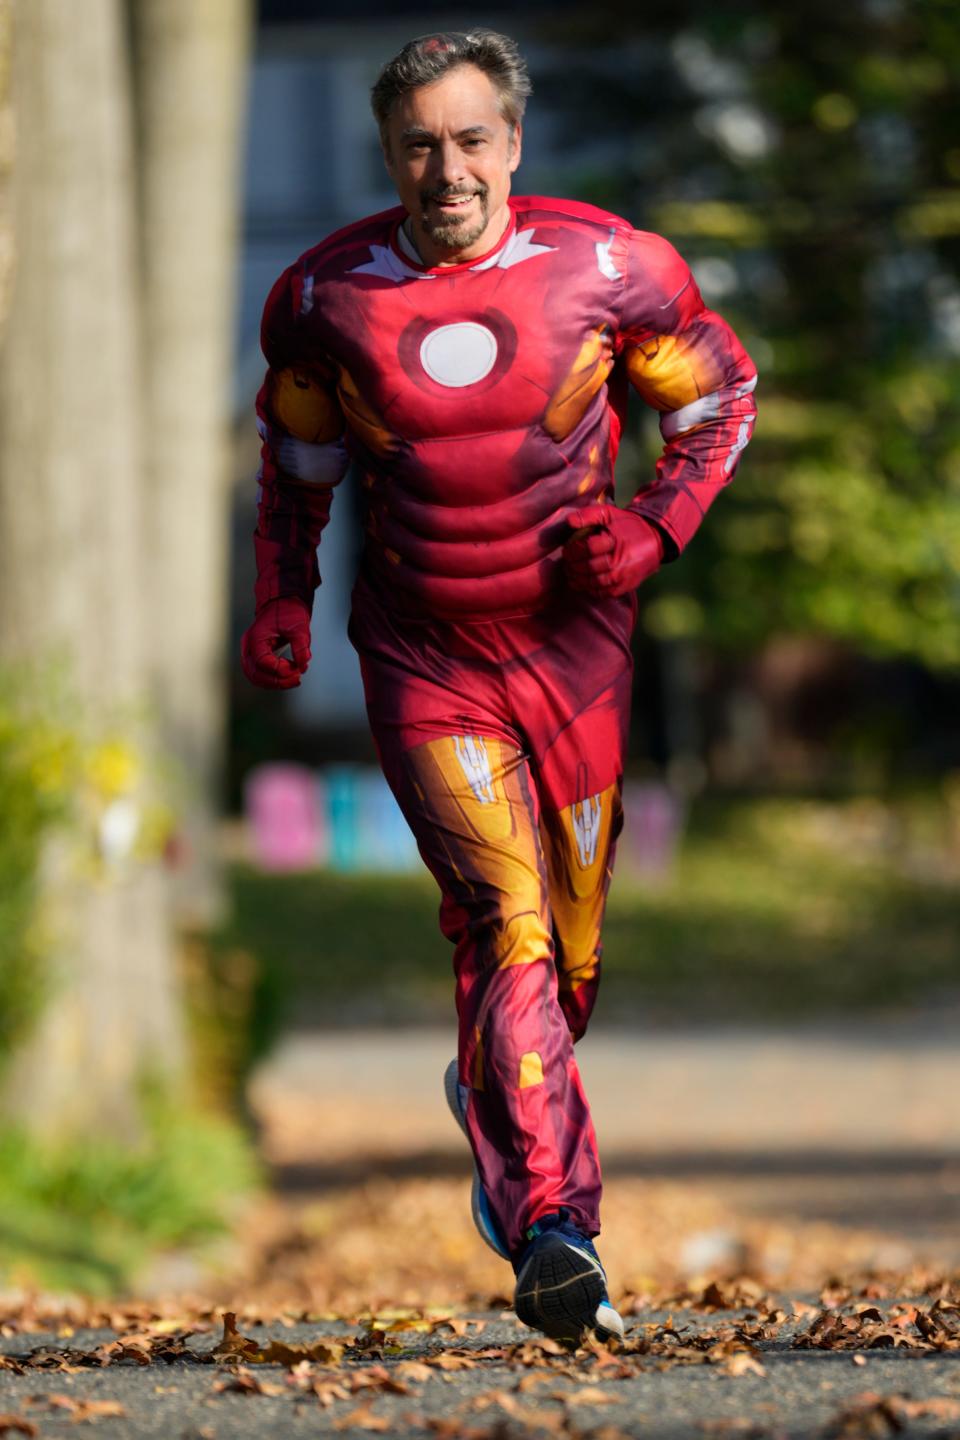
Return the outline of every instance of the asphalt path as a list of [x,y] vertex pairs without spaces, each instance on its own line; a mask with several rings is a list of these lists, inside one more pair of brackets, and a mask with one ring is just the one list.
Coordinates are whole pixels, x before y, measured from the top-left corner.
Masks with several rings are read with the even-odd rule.
[[[621,1177],[700,1185],[740,1215],[874,1231],[885,1240],[875,1259],[879,1268],[906,1268],[917,1257],[946,1270],[960,1268],[960,1014],[948,1011],[877,1019],[778,1025],[592,1029],[576,1050],[590,1102],[608,1189],[612,1196]],[[452,1029],[399,1029],[391,1031],[289,1032],[252,1079],[250,1099],[277,1191],[292,1197],[323,1193],[373,1177],[459,1175],[470,1169],[464,1140],[442,1101],[441,1077],[456,1044]],[[693,1269],[732,1263],[732,1255],[691,1256]]]
[[[592,1028],[575,1050],[604,1158],[644,1155],[662,1161],[692,1153],[718,1158],[748,1151],[773,1156],[796,1152],[843,1156],[883,1154],[960,1155],[960,1047],[957,1042],[960,1013],[948,1011],[896,1018],[788,1025]],[[286,1110],[301,1123],[277,1138],[277,1159],[314,1157],[334,1164],[354,1153],[365,1140],[383,1154],[463,1146],[440,1099],[443,1070],[457,1049],[453,1027],[288,1032],[253,1077],[249,1095],[255,1111],[273,1115]],[[383,1124],[384,1096],[391,1098],[389,1127]]]
[[[444,1329],[387,1336],[386,1350],[347,1355],[332,1366],[301,1366],[299,1390],[296,1371],[278,1364],[213,1362],[208,1355],[219,1339],[219,1326],[188,1337],[183,1356],[144,1365],[130,1358],[101,1366],[91,1352],[117,1338],[115,1332],[79,1330],[71,1334],[6,1334],[0,1352],[27,1366],[22,1374],[0,1368],[0,1410],[35,1425],[39,1437],[76,1436],[85,1401],[119,1404],[123,1414],[91,1416],[99,1434],[157,1440],[260,1440],[275,1436],[322,1435],[422,1437],[432,1435],[498,1440],[549,1435],[615,1440],[620,1435],[677,1440],[714,1435],[858,1440],[889,1435],[955,1437],[960,1433],[960,1352],[932,1353],[907,1348],[795,1349],[796,1338],[811,1328],[811,1311],[773,1326],[774,1335],[741,1348],[743,1373],[736,1373],[737,1361],[677,1363],[662,1355],[614,1354],[598,1364],[597,1352],[551,1353],[516,1348],[533,1333],[494,1313],[478,1316],[484,1327],[458,1336]],[[670,1322],[686,1355],[697,1336],[756,1320],[756,1312],[726,1310],[712,1313],[645,1311],[629,1321],[627,1337],[662,1335]],[[243,1334],[258,1343],[313,1344],[319,1336],[356,1337],[358,1328],[327,1320],[314,1324],[242,1325]],[[893,1302],[877,1304],[887,1319]],[[789,1314],[797,1297],[782,1299]],[[59,1356],[71,1369],[52,1368]],[[930,1296],[915,1302],[929,1311]]]
[[[911,1303],[928,1314],[934,1297],[847,1295],[837,1302],[852,1328],[840,1348],[798,1345],[822,1308],[819,1297],[789,1292],[761,1310],[642,1309],[629,1317],[624,1351],[551,1353],[507,1314],[477,1311],[471,1324],[398,1330],[379,1341],[362,1327],[323,1317],[240,1327],[256,1345],[314,1346],[320,1336],[347,1348],[328,1360],[265,1364],[258,1354],[213,1359],[222,1331],[216,1321],[190,1333],[154,1331],[140,1348],[116,1331],[18,1332],[13,1307],[0,1323],[0,1435],[74,1436],[91,1424],[104,1436],[191,1440],[238,1440],[303,1434],[508,1440],[545,1435],[610,1440],[626,1437],[746,1436],[758,1440],[879,1440],[892,1435],[960,1439],[960,1311],[948,1310],[949,1341],[931,1350],[908,1310]],[[582,1059],[612,1192],[619,1176],[693,1181],[705,1175],[735,1213],[781,1217],[785,1224],[875,1227],[903,1272],[918,1255],[952,1276],[951,1300],[960,1299],[960,1058],[953,1015],[899,1025],[710,1029],[665,1033],[597,1032],[582,1047]],[[290,1035],[255,1079],[251,1098],[276,1183],[292,1205],[372,1177],[465,1174],[469,1167],[462,1137],[444,1108],[438,1085],[453,1042],[447,1032],[393,1032]],[[697,1252],[695,1268],[713,1269],[731,1257]],[[868,1323],[854,1313],[874,1304],[882,1314]]]

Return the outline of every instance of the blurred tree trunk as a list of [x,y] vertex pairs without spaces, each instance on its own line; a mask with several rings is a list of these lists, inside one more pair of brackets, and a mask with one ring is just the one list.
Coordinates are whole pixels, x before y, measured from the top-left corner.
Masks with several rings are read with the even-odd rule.
[[174,890],[178,917],[190,924],[210,922],[219,910],[220,892],[214,828],[219,808],[226,691],[223,662],[228,584],[228,452],[240,147],[236,141],[241,129],[251,17],[248,0],[135,0],[132,11],[139,134],[146,456],[145,526],[148,539],[146,581],[150,677],[165,751],[178,762],[183,790],[178,806],[183,847]]
[[12,55],[13,18],[11,0],[0,0],[0,334],[1,338],[9,301],[9,292],[12,275],[13,242],[10,194],[13,152]]
[[[0,657],[9,662],[53,657],[63,666],[84,717],[131,715],[142,700],[146,682],[142,494],[142,444],[131,109],[121,0],[84,0],[81,17],[74,0],[14,0],[13,98],[16,123],[13,194],[15,273],[0,362],[0,528],[5,558],[0,577]],[[146,1070],[175,1076],[182,1062],[183,1046],[164,877],[157,863],[107,864],[98,877],[66,874],[53,856],[47,886],[59,924],[53,992],[36,1030],[14,1063],[7,1100],[18,1119],[40,1131],[94,1129],[135,1136],[138,1126],[136,1079]]]

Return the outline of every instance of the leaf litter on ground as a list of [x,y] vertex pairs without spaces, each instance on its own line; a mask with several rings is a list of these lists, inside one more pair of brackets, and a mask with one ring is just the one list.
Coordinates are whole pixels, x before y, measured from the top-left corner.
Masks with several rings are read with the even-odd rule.
[[[397,1414],[387,1423],[378,1408],[381,1395],[416,1401],[426,1388],[465,1373],[490,1371],[492,1386],[466,1401],[452,1430],[435,1418],[410,1412],[417,1425],[438,1435],[506,1440],[513,1434],[617,1435],[615,1424],[578,1432],[571,1414],[579,1405],[593,1411],[618,1403],[618,1385],[645,1371],[699,1364],[736,1383],[764,1384],[768,1349],[843,1352],[856,1364],[878,1350],[940,1355],[960,1350],[960,1276],[916,1267],[883,1273],[825,1269],[813,1303],[757,1272],[640,1284],[618,1299],[629,1328],[624,1342],[603,1344],[592,1338],[576,1349],[518,1328],[514,1339],[484,1334],[490,1320],[467,1313],[463,1294],[450,1303],[409,1304],[410,1287],[397,1293],[403,1304],[384,1304],[382,1295],[282,1294],[235,1288],[229,1308],[207,1296],[112,1304],[24,1297],[21,1304],[8,1299],[0,1311],[0,1332],[9,1343],[41,1329],[44,1343],[0,1358],[12,1382],[41,1371],[56,1374],[121,1365],[211,1365],[220,1370],[211,1392],[332,1408],[336,1428],[388,1433]],[[951,1418],[948,1401],[865,1395],[835,1416],[832,1433],[844,1440],[890,1434],[919,1418]],[[77,1344],[78,1331],[112,1329],[114,1338],[84,1347]],[[6,1415],[8,1434],[36,1434],[32,1418]],[[306,1325],[317,1328],[306,1341],[287,1340],[282,1332]],[[503,1297],[474,1297],[473,1306],[497,1313]],[[278,1333],[255,1338],[247,1330],[263,1325]],[[75,1419],[96,1420],[97,1412],[76,1410]],[[212,1333],[216,1338],[204,1348],[191,1342]],[[770,1434],[757,1427],[730,1433]]]

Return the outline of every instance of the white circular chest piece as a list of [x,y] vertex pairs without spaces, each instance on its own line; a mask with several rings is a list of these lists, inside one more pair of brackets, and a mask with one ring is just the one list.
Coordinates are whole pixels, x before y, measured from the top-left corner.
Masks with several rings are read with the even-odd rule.
[[439,327],[426,335],[420,346],[420,359],[424,370],[434,381],[448,388],[462,388],[478,382],[489,374],[495,363],[498,349],[495,335],[487,327],[475,322],[460,322]]

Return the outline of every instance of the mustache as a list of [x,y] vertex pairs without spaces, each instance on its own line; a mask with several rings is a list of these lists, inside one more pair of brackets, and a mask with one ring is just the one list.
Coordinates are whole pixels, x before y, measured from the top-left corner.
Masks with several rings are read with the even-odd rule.
[[477,195],[482,201],[488,193],[488,187],[484,185],[471,188],[441,188],[425,189],[420,192],[420,200],[424,206],[431,201],[442,202],[466,196]]

